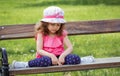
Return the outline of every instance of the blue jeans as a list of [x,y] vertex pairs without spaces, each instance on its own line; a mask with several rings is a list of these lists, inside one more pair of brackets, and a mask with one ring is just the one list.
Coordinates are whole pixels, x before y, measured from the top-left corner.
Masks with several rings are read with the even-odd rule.
[[[28,63],[29,67],[43,67],[52,66],[52,62],[50,57],[46,56],[44,56],[40,58],[35,58],[34,60],[30,60]],[[70,54],[65,57],[65,61],[64,65],[69,65],[80,64],[81,60],[79,56],[74,54]]]

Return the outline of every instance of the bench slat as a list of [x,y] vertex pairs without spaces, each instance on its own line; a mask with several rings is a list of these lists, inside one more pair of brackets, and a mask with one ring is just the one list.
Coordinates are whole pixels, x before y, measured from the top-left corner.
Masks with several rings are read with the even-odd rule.
[[[86,21],[82,21],[70,22],[66,23],[66,30],[67,30],[69,35],[74,35],[89,34],[94,34],[105,33],[109,33],[120,32],[120,19],[114,19],[110,20],[102,20]],[[20,25],[12,25],[4,26],[0,26],[0,40],[13,39],[29,38],[35,37],[34,36],[34,25],[36,24],[22,24]]]
[[10,75],[15,75],[30,74],[35,74],[44,73],[59,72],[71,71],[84,70],[96,69],[111,68],[120,67],[120,57],[113,57],[111,58],[101,58],[95,59],[95,62],[86,64],[73,65],[69,65],[57,66],[45,67],[41,67],[29,68],[15,69],[10,69],[9,72],[10,70]]

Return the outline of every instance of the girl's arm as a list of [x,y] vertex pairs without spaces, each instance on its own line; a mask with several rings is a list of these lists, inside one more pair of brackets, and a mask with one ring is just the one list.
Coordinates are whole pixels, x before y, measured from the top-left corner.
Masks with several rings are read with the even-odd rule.
[[59,59],[59,63],[64,64],[65,60],[65,57],[72,52],[73,48],[71,43],[69,39],[68,40],[68,36],[67,35],[64,39],[64,43],[67,47],[65,51],[60,55]]
[[66,49],[61,55],[61,56],[65,57],[73,51],[73,47],[67,35],[64,39],[64,44],[65,44],[67,48]]
[[37,36],[37,44],[36,42],[37,47],[36,45],[37,51],[40,55],[45,56],[51,57],[52,54],[47,52],[43,50],[43,38],[41,33],[38,33]]

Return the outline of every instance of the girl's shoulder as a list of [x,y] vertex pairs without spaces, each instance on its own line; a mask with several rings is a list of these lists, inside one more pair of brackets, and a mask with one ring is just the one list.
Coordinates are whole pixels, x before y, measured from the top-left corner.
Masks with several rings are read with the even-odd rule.
[[68,35],[68,32],[65,30],[64,29],[62,34],[64,37]]
[[41,36],[43,36],[43,33],[41,32],[37,32],[35,35],[35,40],[37,40],[38,35]]

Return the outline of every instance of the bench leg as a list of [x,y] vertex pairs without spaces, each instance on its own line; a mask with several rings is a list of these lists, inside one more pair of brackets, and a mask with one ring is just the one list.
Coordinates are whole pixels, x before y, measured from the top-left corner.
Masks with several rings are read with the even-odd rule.
[[1,68],[1,72],[2,76],[9,76],[9,66],[8,62],[7,53],[5,49],[6,48],[0,48],[0,51],[2,55],[0,56],[2,56],[1,61],[1,66],[2,64]]
[[0,76],[2,76],[2,48],[0,48]]

